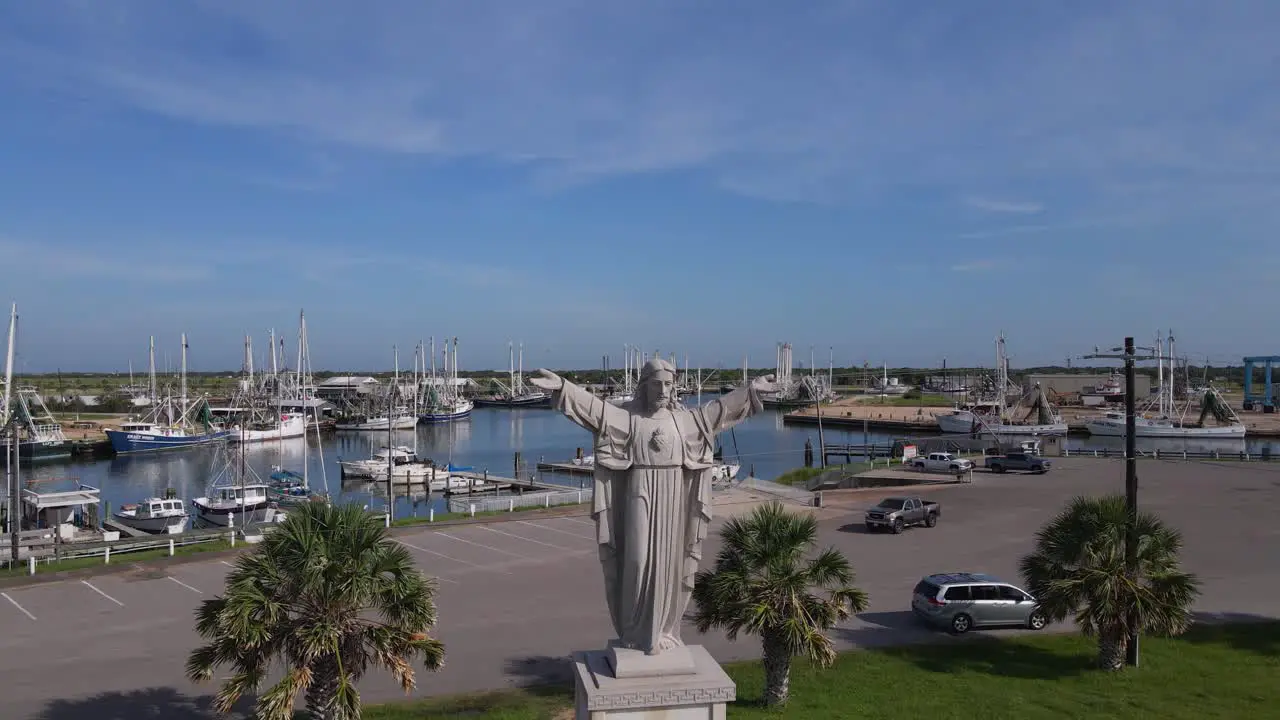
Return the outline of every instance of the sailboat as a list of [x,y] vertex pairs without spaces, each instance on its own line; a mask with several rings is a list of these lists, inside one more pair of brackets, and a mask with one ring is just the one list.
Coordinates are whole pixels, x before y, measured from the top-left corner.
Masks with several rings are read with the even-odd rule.
[[478,397],[474,399],[475,406],[514,407],[548,407],[550,403],[550,396],[544,392],[525,385],[523,375],[523,343],[519,347],[519,362],[517,366],[515,347],[509,342],[509,384],[504,384],[498,381],[500,392],[487,396]]
[[[212,422],[209,405],[203,397],[189,402],[186,377],[188,345],[185,332],[182,337],[181,391],[176,407],[172,397],[166,397],[163,401],[151,403],[154,409],[141,420],[122,423],[120,430],[108,429],[106,433],[114,451],[119,454],[181,449],[223,442],[230,432]],[[150,358],[154,376],[154,338],[151,338]]]
[[[299,504],[311,501],[329,501],[329,496],[324,462],[323,445],[320,436],[320,428],[318,424],[313,424],[316,434],[324,492],[315,492],[310,487],[309,482],[306,438],[304,433],[302,452],[302,473],[298,473],[283,467],[283,442],[279,451],[279,459],[269,478],[268,496],[275,501],[285,504]],[[309,375],[310,371],[309,345],[306,332],[305,315],[300,313],[299,343],[298,350],[298,375]]]
[[[1002,332],[996,341],[997,355],[997,372],[994,403],[980,403],[968,408],[957,408],[950,413],[935,416],[940,430],[947,433],[1050,436],[1068,434],[1068,424],[1058,415],[1039,384],[1015,405],[1015,409],[1029,398],[1031,408],[1021,420],[1010,420],[1011,410],[1006,404],[1007,392],[1009,387],[1008,364],[1004,334]],[[1036,415],[1035,422],[1030,422],[1032,414]]]
[[[1173,334],[1171,330],[1167,338],[1157,336],[1158,360],[1158,393],[1154,410],[1149,403],[1143,415],[1135,418],[1135,437],[1158,438],[1237,439],[1246,437],[1246,427],[1218,391],[1210,384],[1201,395],[1201,410],[1197,423],[1185,422],[1191,406],[1188,401],[1179,412],[1175,398],[1174,391],[1176,368]],[[1122,437],[1127,433],[1125,412],[1109,411],[1102,416],[1089,419],[1085,424],[1090,435]],[[1210,415],[1218,425],[1204,425]],[[1169,373],[1165,373],[1167,359]],[[1153,409],[1155,416],[1149,414]]]
[[434,337],[431,342],[432,370],[430,380],[419,393],[422,399],[418,412],[418,418],[427,423],[439,423],[456,421],[469,417],[476,403],[461,394],[458,375],[457,356],[458,339],[454,337],[451,342],[446,338],[443,354],[443,371],[437,376],[434,358]]

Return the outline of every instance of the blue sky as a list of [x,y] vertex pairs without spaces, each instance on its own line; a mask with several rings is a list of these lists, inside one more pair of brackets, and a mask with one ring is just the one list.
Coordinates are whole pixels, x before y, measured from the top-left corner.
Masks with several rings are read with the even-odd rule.
[[176,355],[179,332],[188,332],[194,369],[239,368],[243,334],[295,333],[298,308],[306,308],[315,366],[336,369],[387,367],[395,343],[404,363],[418,338],[459,336],[463,368],[505,367],[507,341],[524,341],[529,365],[594,367],[628,343],[689,355],[694,365],[768,365],[780,339],[794,343],[798,362],[833,347],[839,364],[991,363],[993,336],[1005,329],[1015,365],[1047,363],[1173,326],[1184,351],[1219,362],[1276,351],[1263,336],[1280,267],[1280,44],[1280,2],[893,2],[651,1],[436,2],[44,0],[0,5],[0,248],[6,268],[0,295],[20,303],[21,370],[142,368],[148,334]]

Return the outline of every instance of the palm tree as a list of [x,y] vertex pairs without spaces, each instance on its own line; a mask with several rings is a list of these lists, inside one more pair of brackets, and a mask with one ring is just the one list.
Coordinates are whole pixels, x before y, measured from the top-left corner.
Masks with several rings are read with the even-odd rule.
[[188,678],[196,682],[211,680],[216,666],[227,665],[234,671],[217,693],[216,708],[225,713],[245,694],[256,692],[274,660],[284,661],[285,677],[260,696],[256,709],[261,720],[291,719],[297,696],[304,693],[307,709],[315,720],[357,720],[361,715],[360,697],[354,685],[371,665],[389,670],[408,693],[416,684],[411,662],[419,656],[429,671],[441,668],[445,656],[442,643],[426,634],[436,621],[435,585],[416,568],[409,552],[389,537],[382,523],[358,506],[335,506],[315,501],[290,510],[286,519],[253,550],[239,558],[227,579],[225,596],[204,601],[196,612],[198,633],[208,643],[192,651],[186,666]]
[[847,558],[832,547],[808,559],[804,554],[816,544],[817,520],[808,513],[789,513],[777,502],[757,507],[748,516],[730,519],[720,533],[723,543],[713,569],[697,572],[693,597],[696,607],[694,623],[703,634],[715,626],[724,630],[731,641],[741,632],[761,637],[766,681],[764,702],[768,705],[781,705],[788,699],[792,655],[802,654],[826,668],[837,657],[832,642],[825,632],[854,612],[862,612],[867,604],[867,594],[853,585],[855,575]]
[[1125,496],[1113,495],[1098,498],[1078,497],[1038,532],[1034,551],[1022,559],[1019,567],[1028,587],[1049,621],[1061,621],[1072,614],[1084,634],[1098,637],[1098,664],[1106,670],[1120,670],[1126,657],[1128,633],[1136,624],[1136,630],[1160,635],[1177,635],[1191,624],[1190,608],[1199,593],[1199,579],[1180,568],[1181,534],[1150,513],[1140,513],[1136,520],[1138,544],[1136,577],[1129,579],[1125,563],[1125,538],[1129,520]]

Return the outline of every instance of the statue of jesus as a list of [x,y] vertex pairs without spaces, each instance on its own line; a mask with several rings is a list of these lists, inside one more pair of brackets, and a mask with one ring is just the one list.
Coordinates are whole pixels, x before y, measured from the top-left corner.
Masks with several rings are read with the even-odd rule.
[[635,399],[616,406],[542,368],[530,382],[551,393],[553,406],[594,435],[593,513],[610,617],[618,638],[613,647],[639,651],[651,656],[682,646],[681,622],[690,599],[711,515],[712,468],[715,436],[763,409],[759,393],[773,391],[772,375],[759,378],[705,405],[691,409],[678,403],[675,366],[657,357],[643,366]]

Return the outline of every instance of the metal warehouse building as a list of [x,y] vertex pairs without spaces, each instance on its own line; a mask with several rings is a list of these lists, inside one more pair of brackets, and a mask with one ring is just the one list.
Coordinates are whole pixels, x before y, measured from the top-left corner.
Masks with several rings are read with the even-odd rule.
[[[1036,374],[1028,375],[1024,384],[1025,388],[1028,392],[1038,383],[1047,392],[1051,390],[1055,393],[1062,394],[1082,393],[1087,394],[1109,379],[1110,375],[1100,374],[1064,374]],[[1135,386],[1136,396],[1141,398],[1150,394],[1153,384],[1151,378],[1144,374],[1137,374],[1135,378]]]

